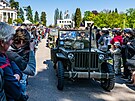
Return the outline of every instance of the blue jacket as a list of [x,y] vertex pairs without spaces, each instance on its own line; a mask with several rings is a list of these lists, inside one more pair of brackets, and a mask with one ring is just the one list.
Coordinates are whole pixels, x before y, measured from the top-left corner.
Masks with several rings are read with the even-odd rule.
[[2,68],[4,72],[4,88],[6,95],[8,101],[14,100],[12,101],[17,100],[21,97],[21,85],[17,79],[15,78],[14,74],[20,74],[18,75],[22,76],[22,74],[17,65],[13,62],[9,62],[6,56],[6,55],[0,53],[0,68]]
[[4,80],[2,79],[4,79],[3,75],[3,71],[0,67],[0,101],[6,101],[6,95],[5,97],[4,86],[3,88],[4,84]]

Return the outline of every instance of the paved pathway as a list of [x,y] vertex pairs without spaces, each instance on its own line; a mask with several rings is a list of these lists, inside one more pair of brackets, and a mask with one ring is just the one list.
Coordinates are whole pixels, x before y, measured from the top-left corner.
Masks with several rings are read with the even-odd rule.
[[57,77],[56,79],[54,68],[53,70],[52,64],[50,60],[50,49],[46,47],[45,43],[46,41],[44,38],[40,44],[39,42],[39,48],[36,54],[37,70],[37,75],[34,77],[29,77],[28,92],[29,97],[30,95],[29,101],[135,101],[135,88],[132,88],[128,87],[125,85],[123,80],[118,77],[116,78],[116,82],[115,87],[111,92],[107,92],[105,91],[101,88],[99,83],[92,80],[83,79],[75,81],[76,82],[67,81],[65,82],[65,86],[63,91],[58,91],[56,87],[56,83]]

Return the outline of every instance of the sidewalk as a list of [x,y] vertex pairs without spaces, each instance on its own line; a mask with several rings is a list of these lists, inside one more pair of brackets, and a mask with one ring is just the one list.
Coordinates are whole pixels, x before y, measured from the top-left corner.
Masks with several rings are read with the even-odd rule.
[[36,53],[36,67],[37,73],[43,71],[41,70],[47,69],[47,65],[43,63],[45,60],[50,59],[50,49],[46,47],[46,39],[42,39],[40,43],[39,44],[38,49]]

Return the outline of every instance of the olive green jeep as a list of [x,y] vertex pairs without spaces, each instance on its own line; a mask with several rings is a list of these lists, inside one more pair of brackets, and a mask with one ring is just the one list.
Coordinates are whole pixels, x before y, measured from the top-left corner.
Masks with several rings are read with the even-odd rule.
[[108,61],[110,58],[107,54],[97,49],[92,43],[90,39],[92,39],[91,36],[92,31],[90,30],[89,32],[85,30],[69,30],[59,29],[58,32],[58,38],[56,43],[57,43],[56,47],[51,49],[51,60],[52,60],[57,73],[57,78],[58,84],[57,82],[57,87],[59,90],[63,90],[65,77],[66,78],[72,78],[70,79],[82,78],[92,78],[101,82],[101,85],[104,89],[109,91],[113,89],[115,84],[115,77],[114,68]]

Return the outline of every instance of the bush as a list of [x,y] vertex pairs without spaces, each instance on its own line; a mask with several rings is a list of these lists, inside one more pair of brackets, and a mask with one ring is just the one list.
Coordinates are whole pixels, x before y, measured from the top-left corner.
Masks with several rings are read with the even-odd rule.
[[24,21],[20,18],[18,18],[14,20],[17,24],[22,24],[23,22]]
[[8,24],[12,24],[13,23],[12,18],[8,18]]

